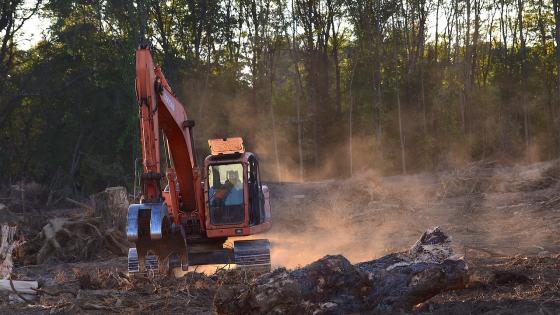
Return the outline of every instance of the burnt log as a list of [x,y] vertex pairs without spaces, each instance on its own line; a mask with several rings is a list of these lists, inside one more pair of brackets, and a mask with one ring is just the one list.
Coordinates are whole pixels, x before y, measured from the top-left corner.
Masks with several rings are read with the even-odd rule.
[[215,300],[216,311],[220,314],[282,314],[286,313],[319,314],[361,313],[380,314],[407,312],[417,305],[444,291],[464,288],[468,281],[467,267],[464,261],[453,253],[450,238],[437,227],[425,232],[419,240],[409,250],[391,254],[374,260],[352,265],[343,255],[327,256],[302,268],[291,271],[281,268],[269,274],[265,274],[246,284],[240,285],[224,285],[218,290]]
[[387,255],[378,259],[357,264],[358,268],[368,274],[372,280],[372,291],[367,298],[369,303],[375,306],[374,310],[379,313],[393,312],[397,310],[409,311],[412,307],[429,299],[440,292],[464,288],[468,282],[468,269],[464,260],[455,255],[451,247],[451,239],[437,227],[425,232],[417,242],[407,251]]

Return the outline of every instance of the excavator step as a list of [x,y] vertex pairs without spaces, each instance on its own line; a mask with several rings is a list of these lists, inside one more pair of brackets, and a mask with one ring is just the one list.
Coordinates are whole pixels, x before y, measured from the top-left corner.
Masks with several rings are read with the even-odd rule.
[[269,271],[271,267],[270,250],[270,242],[265,239],[253,240],[234,241],[234,261],[238,268],[248,268]]

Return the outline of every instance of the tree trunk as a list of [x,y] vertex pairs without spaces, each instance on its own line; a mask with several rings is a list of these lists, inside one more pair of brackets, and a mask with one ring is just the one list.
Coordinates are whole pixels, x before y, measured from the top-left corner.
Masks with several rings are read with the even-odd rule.
[[[505,8],[505,0],[501,0],[500,3],[500,28],[502,36],[502,42],[504,46],[503,51],[504,57],[507,58],[508,51],[507,36],[507,29],[506,22],[507,14],[508,13],[504,12]],[[504,17],[504,13],[506,13],[506,17]]]
[[353,102],[352,87],[355,73],[355,69],[357,64],[355,62],[352,68],[351,76],[349,86],[349,165],[350,179],[353,175],[353,104],[354,106]]
[[405,138],[403,130],[402,117],[401,109],[400,94],[399,88],[397,86],[396,90],[397,104],[398,115],[399,133],[400,142],[401,156],[402,173],[405,174],[407,173],[406,164],[405,143]]
[[10,226],[6,224],[1,225],[0,235],[1,239],[0,244],[0,279],[6,279],[10,276],[13,266],[13,256],[16,249],[21,243],[16,237],[17,226]]
[[[298,64],[298,46],[296,42],[296,33],[297,25],[295,17],[292,24],[292,32],[291,36],[292,40],[291,54],[293,62],[294,70],[294,83],[296,92],[295,95],[296,110],[298,151],[299,171],[299,181],[303,183],[304,175],[303,145],[303,129],[302,122],[303,124],[301,109],[301,100],[304,96],[302,82]],[[292,12],[295,12],[294,0],[291,0],[291,8]],[[288,33],[285,37],[289,38]]]
[[337,115],[340,115],[342,111],[342,106],[341,85],[341,76],[339,56],[340,42],[340,38],[343,36],[340,34],[338,29],[335,31],[334,17],[331,17],[331,28],[333,33],[332,36],[332,55],[335,68],[335,94],[336,109]]
[[438,30],[439,24],[439,12],[440,8],[441,0],[437,0],[436,11],[436,19],[435,32],[434,57],[434,62],[437,63],[438,61],[438,44],[439,34],[438,35],[439,28]]
[[301,96],[303,96],[301,80],[297,63],[293,65],[296,69],[295,73],[297,77],[296,90],[297,91],[296,95],[297,125],[298,147],[299,172],[299,178],[300,182],[303,182],[304,176],[304,171],[303,148],[303,124],[302,126],[303,121],[301,113]]
[[521,70],[522,90],[521,88],[523,106],[524,126],[524,132],[527,158],[529,158],[530,136],[530,129],[529,112],[528,101],[526,96],[527,92],[526,67],[525,63],[526,57],[526,45],[523,30],[523,0],[518,0],[518,17],[520,46]]
[[481,0],[475,0],[474,3],[475,16],[474,25],[473,41],[472,46],[471,62],[470,66],[471,66],[470,72],[471,88],[476,85],[477,57],[478,59],[478,44],[480,33],[480,19],[481,7],[482,5]]
[[418,50],[417,55],[420,72],[420,99],[422,107],[423,119],[423,128],[424,134],[427,134],[427,112],[425,96],[424,81],[424,59],[425,37],[425,26],[426,22],[427,14],[425,6],[425,2],[424,0],[420,2],[421,4],[419,9],[420,19],[419,24],[418,45],[417,43]]
[[273,60],[275,55],[272,51],[270,54],[270,60],[271,58],[270,65],[269,74],[270,78],[269,83],[269,94],[270,92],[269,98],[270,112],[272,127],[272,133],[274,150],[276,166],[277,177],[277,181],[280,182],[282,181],[282,177],[280,164],[280,160],[278,148],[278,144],[276,132],[276,119],[274,109],[274,79],[273,72],[274,62]]
[[554,36],[555,34],[556,48],[556,55],[557,75],[557,86],[558,92],[557,99],[560,104],[560,0],[553,0],[553,5],[555,24],[555,31]]

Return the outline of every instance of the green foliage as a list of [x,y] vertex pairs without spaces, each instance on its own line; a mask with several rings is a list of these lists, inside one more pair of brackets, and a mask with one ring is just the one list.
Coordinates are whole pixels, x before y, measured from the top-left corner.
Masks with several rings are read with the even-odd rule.
[[[197,123],[195,138],[199,159],[207,153],[207,138],[243,135],[249,148],[260,155],[266,179],[298,180],[301,166],[304,179],[350,175],[350,137],[352,141],[353,172],[372,167],[387,173],[428,170],[472,160],[487,159],[510,161],[547,159],[558,156],[559,118],[555,38],[555,24],[551,1],[532,1],[524,5],[522,17],[523,43],[520,38],[517,1],[472,1],[469,10],[465,1],[340,1],[282,0],[266,1],[240,0],[184,1],[46,1],[39,12],[49,20],[48,37],[24,52],[14,45],[2,55],[0,102],[0,169],[6,182],[24,179],[47,183],[61,171],[76,193],[87,193],[111,185],[132,185],[134,162],[140,155],[137,110],[134,92],[134,50],[141,41],[151,42],[157,60],[189,114]],[[434,28],[436,11],[439,15],[437,36]],[[7,43],[15,43],[15,38],[3,37]]]

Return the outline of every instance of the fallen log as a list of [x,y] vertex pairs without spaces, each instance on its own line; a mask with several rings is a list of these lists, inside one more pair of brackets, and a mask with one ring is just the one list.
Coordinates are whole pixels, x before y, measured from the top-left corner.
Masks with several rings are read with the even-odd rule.
[[4,279],[0,281],[0,292],[9,292],[9,299],[10,303],[19,303],[24,302],[28,304],[33,304],[37,297],[38,281],[24,281],[18,280]]
[[[16,280],[12,280],[13,285],[15,290],[19,293],[24,294],[28,294],[33,295],[37,294],[36,290],[33,290],[38,288],[38,282],[36,281],[28,281]],[[13,292],[13,290],[10,284],[10,280],[8,279],[3,279],[1,280],[0,281],[0,291],[7,292]]]
[[468,280],[467,267],[464,261],[453,254],[450,238],[437,227],[425,232],[419,240],[407,251],[391,254],[378,259],[353,265],[344,256],[327,256],[302,268],[291,271],[281,268],[257,278],[248,284],[236,285],[224,285],[218,290],[215,300],[217,314],[245,314],[290,313],[313,314],[368,313],[379,314],[408,312],[416,305],[443,291],[464,288]]
[[397,310],[409,311],[412,307],[429,299],[440,292],[464,288],[468,282],[468,269],[464,260],[455,255],[451,247],[451,239],[437,227],[425,232],[417,242],[407,251],[388,255],[372,261],[360,263],[355,266],[367,273],[372,281],[372,291],[367,298],[369,303],[375,306],[374,310],[379,313],[393,312]]

